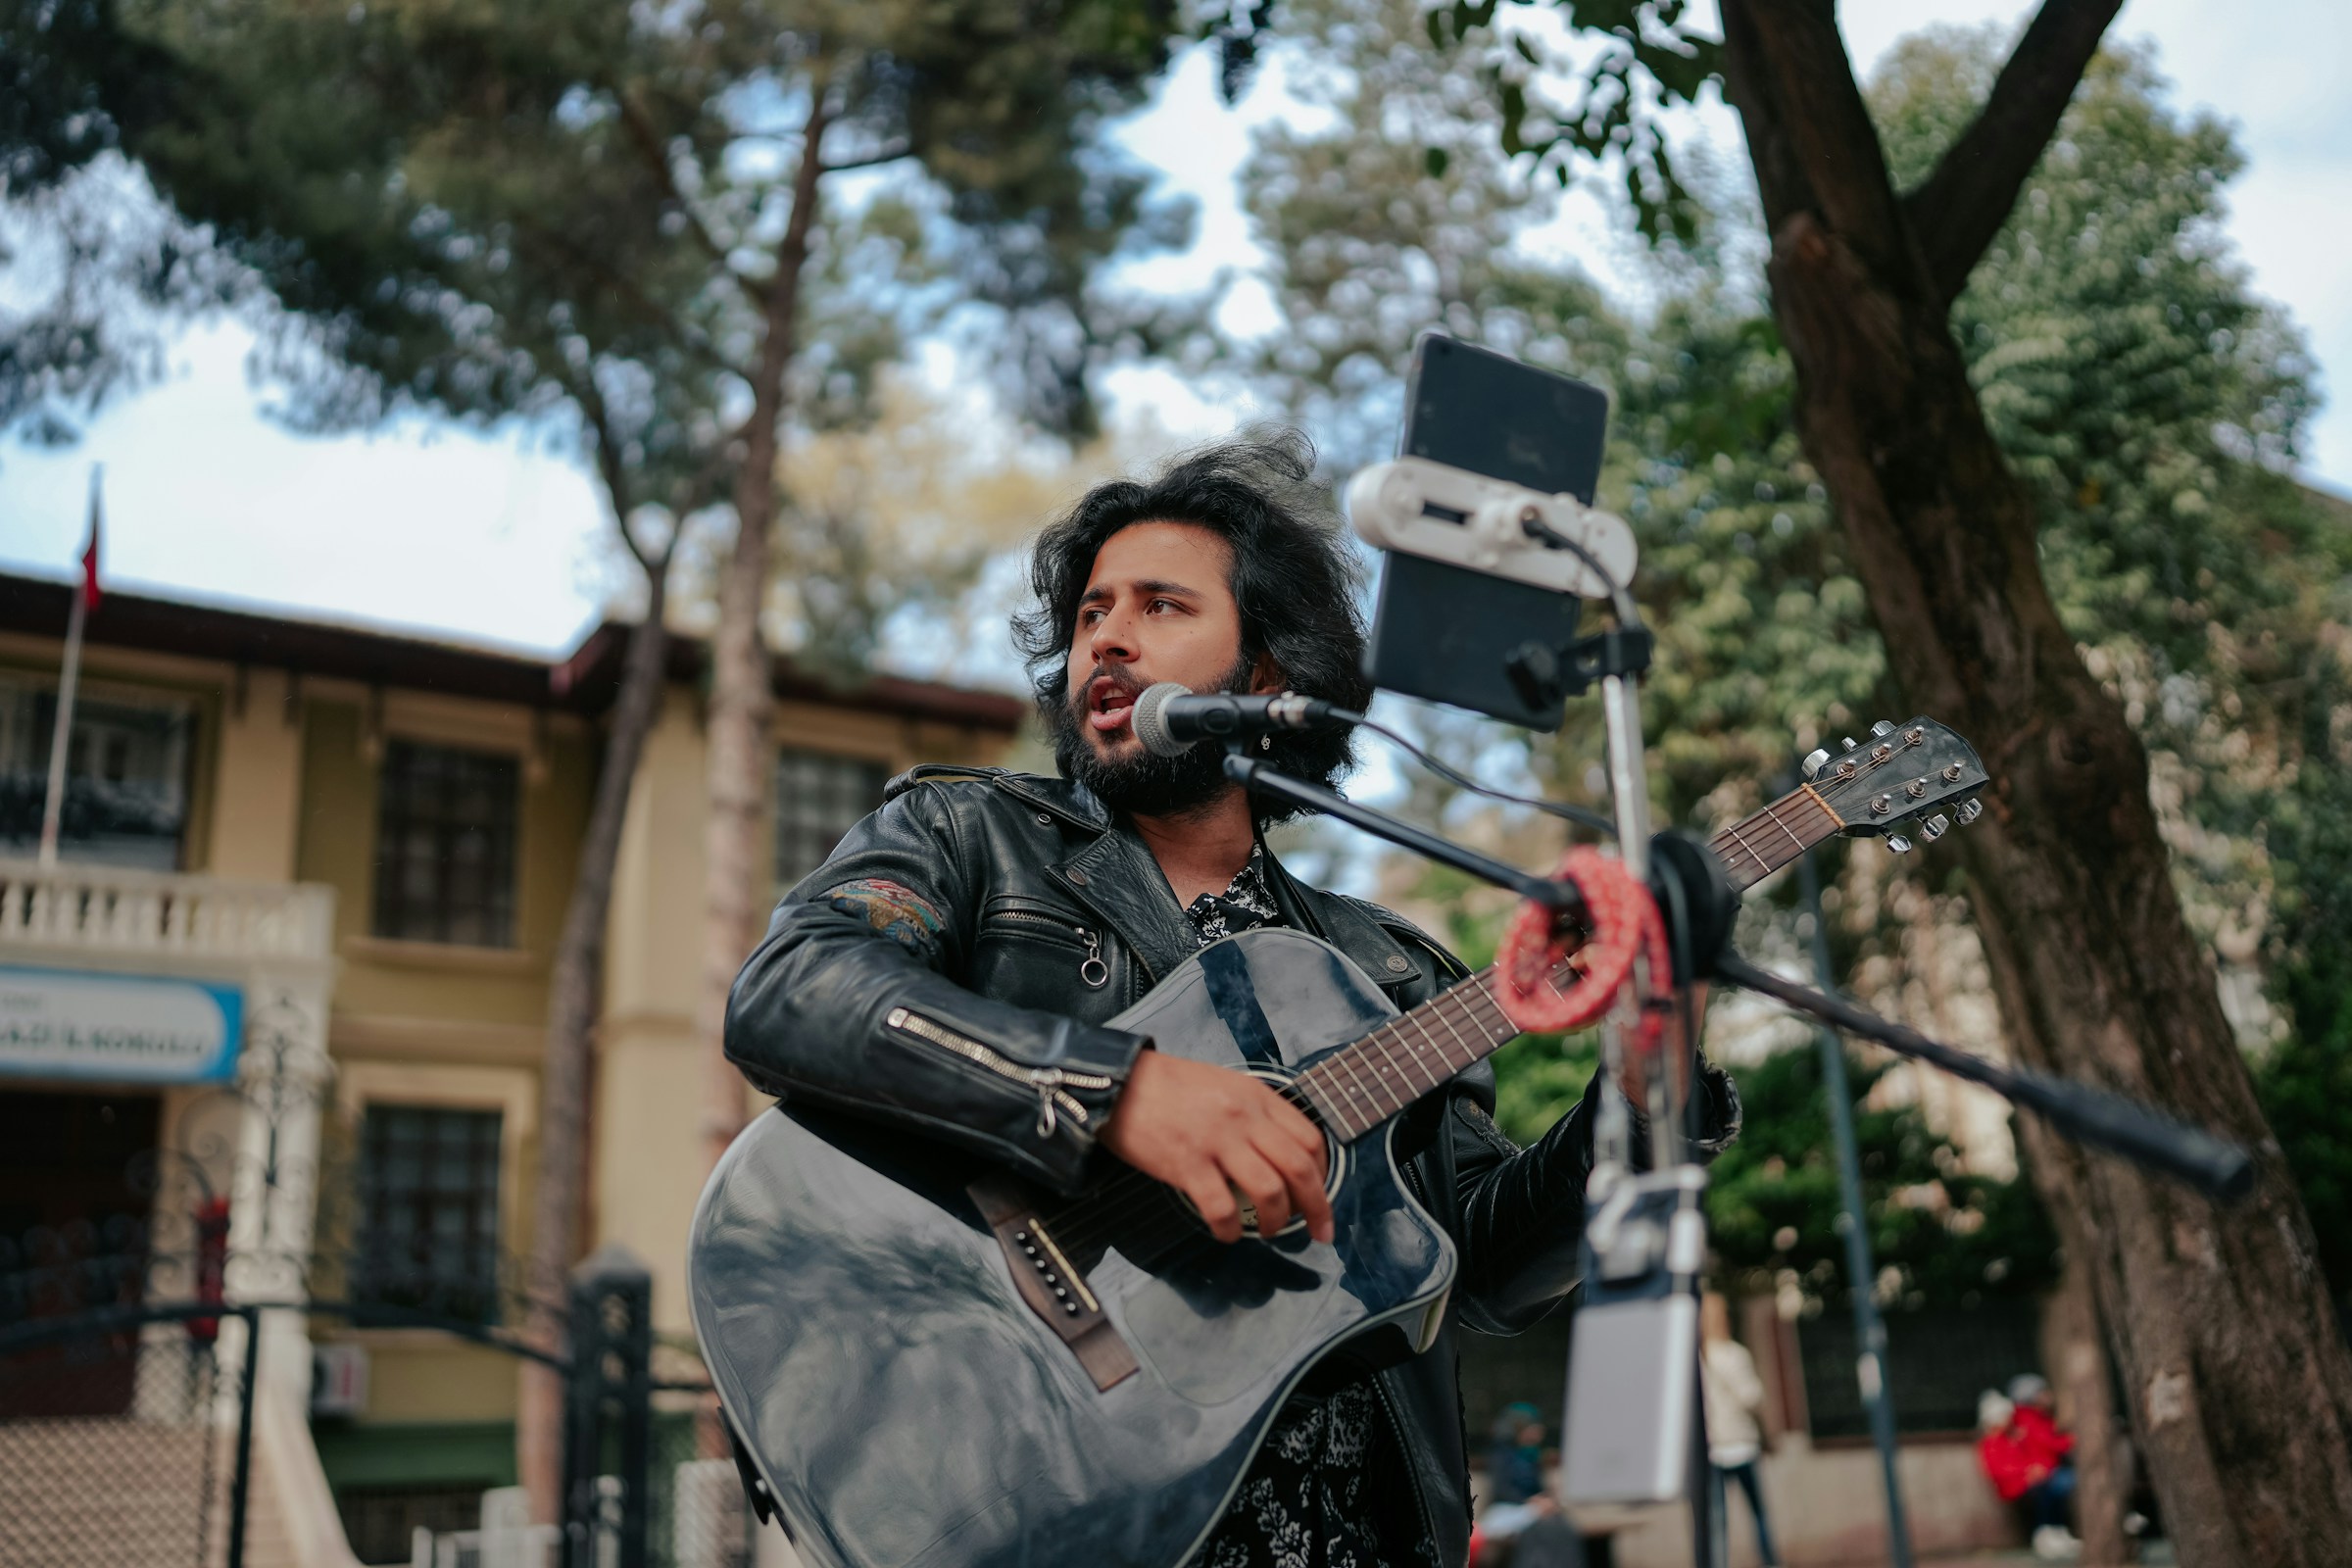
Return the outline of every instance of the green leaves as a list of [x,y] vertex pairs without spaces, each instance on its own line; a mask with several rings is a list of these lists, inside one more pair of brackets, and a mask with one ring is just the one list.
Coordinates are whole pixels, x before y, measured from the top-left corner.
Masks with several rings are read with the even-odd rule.
[[[2056,1280],[2056,1239],[2023,1177],[1996,1179],[1967,1171],[1955,1146],[1930,1129],[1916,1104],[1871,1105],[1871,1092],[1887,1069],[1848,1056],[1847,1069],[1872,1251],[1883,1272],[1893,1269],[1903,1304],[1968,1303],[1990,1295],[2034,1296]],[[1742,1138],[1712,1164],[1708,1202],[1711,1242],[1726,1273],[1767,1290],[1787,1270],[1809,1296],[1834,1299],[1846,1295],[1840,1199],[1819,1050],[1809,1042],[1741,1070],[1739,1081],[1747,1117]]]
[[1008,394],[1058,424],[1086,426],[1084,285],[1094,267],[1132,235],[1143,182],[1108,159],[1079,155],[1164,63],[1174,12],[1161,0],[953,0],[921,6],[716,0],[697,30],[658,24],[649,13],[580,0],[481,8],[406,0],[350,8],[263,0],[231,9],[69,4],[10,63],[46,89],[0,118],[0,154],[47,170],[77,154],[56,139],[80,122],[94,146],[118,142],[182,215],[202,224],[323,343],[334,369],[295,400],[312,422],[370,417],[401,402],[482,420],[566,402],[580,412],[609,482],[635,475],[619,502],[691,510],[727,490],[729,454],[762,368],[770,293],[813,105],[824,103],[824,160],[892,169],[883,197],[919,221],[860,226],[863,198],[817,215],[810,276],[839,301],[808,300],[797,317],[835,335],[814,345],[813,412],[833,419],[864,398],[850,382],[900,352],[898,332],[938,317],[943,290],[978,307],[965,325],[999,334]]
[[[1700,202],[1677,172],[1655,116],[1662,106],[1692,103],[1721,71],[1721,40],[1693,30],[1686,0],[1549,0],[1568,27],[1608,40],[1580,71],[1555,60],[1515,21],[1536,6],[1460,3],[1428,11],[1425,29],[1434,48],[1455,51],[1477,67],[1499,116],[1501,149],[1510,158],[1530,157],[1535,172],[1565,187],[1577,161],[1597,162],[1617,172],[1642,236],[1654,243],[1669,238],[1688,245],[1696,237],[1703,215]],[[1549,87],[1564,89],[1555,108]],[[1531,81],[1545,89],[1531,97]],[[1497,15],[1513,24],[1497,28]]]
[[[1753,248],[1706,243],[1714,231],[1752,239],[1753,214],[1729,202],[1690,247],[1659,247],[1643,318],[1619,314],[1569,265],[1514,252],[1515,235],[1550,214],[1532,178],[1602,155],[1621,172],[1666,155],[1647,106],[1704,88],[1711,47],[1647,54],[1680,8],[1576,3],[1567,14],[1600,47],[1578,75],[1588,93],[1648,83],[1564,128],[1539,44],[1506,6],[1418,11],[1374,0],[1306,0],[1304,35],[1331,39],[1332,126],[1271,136],[1249,173],[1250,207],[1272,253],[1284,327],[1250,363],[1269,400],[1308,420],[1340,471],[1390,450],[1412,335],[1435,326],[1600,382],[1612,392],[1611,438],[1599,499],[1633,523],[1642,545],[1640,598],[1661,640],[1643,703],[1660,820],[1719,824],[1758,806],[1794,756],[1893,712],[1883,638],[1789,417],[1793,370],[1758,296]],[[2126,53],[2095,61],[2039,168],[1954,309],[1953,323],[1994,436],[2041,505],[2043,568],[2069,627],[2122,697],[2155,758],[2159,801],[2193,927],[2243,965],[2262,947],[2294,1026],[2263,1082],[2319,1203],[2351,1187],[2321,1133],[2351,1042],[2352,965],[2339,960],[2352,920],[2351,699],[2338,681],[2352,638],[2352,529],[2278,469],[2308,407],[2307,364],[2291,329],[2256,300],[2218,230],[2219,193],[2240,160],[2222,126],[2170,110],[2147,59]],[[1969,1292],[2045,1276],[2046,1239],[2025,1188],[1972,1178],[1909,1113],[1869,1122],[1879,1160],[1872,1225],[1916,1289]],[[1753,1162],[1717,1166],[1743,1267],[1795,1270],[1816,1289],[1839,1274],[1815,1079],[1780,1057],[1749,1070]],[[1868,95],[1897,179],[1916,182],[1974,117],[2001,62],[1997,38],[1945,33],[1905,44]],[[1830,892],[1841,971],[1873,957],[1870,987],[1888,995],[1940,955],[1912,942],[1951,925],[1951,858],[1856,859]],[[1601,744],[1589,715],[1574,708],[1558,738],[1443,722],[1452,759],[1581,798]],[[1497,1055],[1501,1120],[1518,1137],[1538,1135],[1583,1092],[1592,1042],[1526,1038]],[[1434,875],[1415,889],[1420,906],[1455,913],[1454,941],[1475,957],[1499,914]],[[1637,219],[1652,236],[1675,233],[1665,162]],[[1753,923],[1785,940],[1789,916],[1767,892],[1750,898]],[[1783,1089],[1795,1143],[1763,1136]],[[2323,1231],[2352,1237],[2352,1214],[2320,1208]],[[2324,1242],[2328,1266],[2352,1280],[2352,1252]],[[1441,791],[1412,803],[1426,816],[1446,809]],[[1816,1251],[1780,1248],[1785,1228]]]

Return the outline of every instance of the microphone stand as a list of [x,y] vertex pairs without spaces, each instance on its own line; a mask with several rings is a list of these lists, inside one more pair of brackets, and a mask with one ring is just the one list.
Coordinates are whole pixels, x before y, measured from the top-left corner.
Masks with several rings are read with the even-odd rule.
[[[1844,1041],[1833,1028],[1817,1026],[1814,1032],[1821,1061],[1827,1112],[1831,1123],[1844,1218],[1848,1280],[1857,1348],[1855,1374],[1880,1462],[1891,1568],[1913,1568],[1906,1510],[1899,1478],[1897,1429],[1890,1391],[1886,1376],[1887,1341],[1884,1322],[1873,1295],[1876,1277],[1862,1187],[1852,1102],[1847,1084]],[[1812,923],[1810,946],[1815,979],[1826,989],[1834,980],[1814,852],[1807,848],[1798,860],[1802,898]]]
[[[2061,1137],[2107,1151],[2179,1180],[2217,1201],[2240,1198],[2253,1187],[2253,1164],[2247,1151],[2108,1091],[1990,1061],[1876,1015],[1832,992],[1808,988],[1748,962],[1727,941],[1738,900],[1720,874],[1703,874],[1711,859],[1694,838],[1670,831],[1655,835],[1655,845],[1672,851],[1642,856],[1661,904],[1688,911],[1685,929],[1715,938],[1713,952],[1700,941],[1690,945],[1689,980],[1716,977],[1764,995],[1839,1030],[1863,1036],[1900,1054],[1984,1086],[2042,1116]],[[1583,900],[1572,886],[1524,871],[1317,785],[1288,775],[1235,749],[1224,758],[1223,773],[1253,793],[1326,814],[1444,864],[1536,900],[1573,918],[1584,912]],[[1710,1489],[1699,1466],[1704,1454],[1703,1430],[1695,1430],[1689,1477],[1696,1563],[1717,1562],[1707,1522]]]
[[[1802,985],[1750,963],[1727,944],[1718,953],[1700,953],[1694,979],[1717,977],[1773,999],[1845,1032],[1863,1036],[1896,1053],[1987,1087],[2015,1104],[2034,1110],[2073,1142],[2102,1149],[2171,1177],[2217,1200],[2232,1200],[2250,1192],[2255,1172],[2247,1151],[2109,1091],[1988,1060],[1874,1014],[1841,996]],[[1227,756],[1224,773],[1256,793],[1327,814],[1452,867],[1571,912],[1582,908],[1581,896],[1569,885],[1521,871],[1417,826],[1240,755]],[[1673,876],[1693,909],[1722,894],[1682,870],[1687,857],[1661,854],[1651,857],[1652,880]],[[1656,839],[1697,841],[1669,829]],[[1697,920],[1699,930],[1729,928]]]
[[1332,791],[1286,774],[1237,749],[1227,751],[1222,767],[1226,776],[1252,792],[1302,808],[1326,814],[1443,864],[1549,906],[1568,918],[1584,924],[1587,914],[1583,896],[1573,884],[1527,872],[1391,814],[1350,801]]
[[2069,1141],[2104,1150],[2181,1182],[2208,1198],[2227,1202],[2246,1196],[2255,1181],[2251,1157],[2245,1150],[2124,1097],[2073,1081],[1990,1061],[1876,1015],[1835,993],[1814,990],[1756,966],[1728,948],[1714,959],[1715,975],[1809,1013],[1843,1031],[1863,1036],[1896,1053],[1993,1090],[2014,1104],[2034,1110]]

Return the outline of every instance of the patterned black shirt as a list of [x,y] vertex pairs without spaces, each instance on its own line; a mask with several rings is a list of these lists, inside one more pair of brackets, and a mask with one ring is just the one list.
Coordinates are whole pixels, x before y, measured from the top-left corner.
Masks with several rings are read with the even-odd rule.
[[[1403,1455],[1369,1378],[1321,1396],[1297,1395],[1280,1412],[1225,1514],[1192,1561],[1200,1568],[1419,1568],[1430,1561],[1425,1534],[1410,1516]],[[1243,931],[1282,922],[1266,877],[1262,847],[1257,847],[1222,895],[1200,894],[1185,910],[1201,947]]]

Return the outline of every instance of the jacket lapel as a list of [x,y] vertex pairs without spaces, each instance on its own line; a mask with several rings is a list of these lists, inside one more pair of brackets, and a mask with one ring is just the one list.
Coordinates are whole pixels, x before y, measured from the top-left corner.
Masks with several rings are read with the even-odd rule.
[[[997,784],[1027,804],[1097,834],[1091,843],[1047,870],[1048,877],[1104,923],[1138,957],[1154,985],[1199,951],[1197,937],[1148,848],[1134,833],[1122,829],[1095,797],[1078,783],[1000,772]],[[1312,894],[1294,879],[1269,849],[1263,857],[1268,882],[1285,924],[1334,944],[1380,985],[1393,989],[1419,981],[1419,966],[1383,925],[1338,895]]]
[[1147,847],[1132,834],[1113,827],[1101,833],[1091,844],[1048,869],[1047,875],[1073,899],[1101,918],[1141,960],[1152,983],[1156,984],[1198,950],[1194,929],[1178,907],[1164,876]]
[[1380,923],[1338,895],[1325,893],[1312,897],[1268,851],[1265,858],[1271,887],[1286,923],[1327,941],[1347,955],[1375,982],[1391,990],[1419,981],[1420,970],[1397,941]]

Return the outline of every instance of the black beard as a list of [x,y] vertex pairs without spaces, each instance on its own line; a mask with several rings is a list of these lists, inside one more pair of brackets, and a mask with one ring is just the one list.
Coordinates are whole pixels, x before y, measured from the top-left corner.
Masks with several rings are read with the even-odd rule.
[[[1087,740],[1090,679],[1074,685],[1063,703],[1051,710],[1048,715],[1058,772],[1084,786],[1113,811],[1156,817],[1182,815],[1206,806],[1230,786],[1222,770],[1223,746],[1200,743],[1173,757],[1162,757],[1139,746],[1125,760],[1105,760]],[[1237,694],[1247,692],[1255,662],[1245,654],[1212,691]]]

